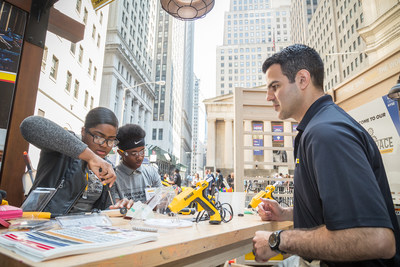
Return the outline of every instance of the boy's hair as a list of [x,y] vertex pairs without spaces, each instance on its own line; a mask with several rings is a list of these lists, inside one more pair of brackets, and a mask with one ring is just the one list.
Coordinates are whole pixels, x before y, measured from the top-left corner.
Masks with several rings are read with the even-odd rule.
[[146,133],[139,125],[135,124],[127,124],[121,127],[120,127],[118,131],[117,138],[119,141],[118,147],[124,150],[132,148],[136,145],[134,144],[140,142],[144,147],[144,138],[146,135]]

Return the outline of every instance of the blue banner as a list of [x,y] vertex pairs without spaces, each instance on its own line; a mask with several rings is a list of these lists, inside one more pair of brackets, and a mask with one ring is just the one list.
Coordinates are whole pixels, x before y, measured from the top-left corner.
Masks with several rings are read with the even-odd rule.
[[[272,128],[273,128],[273,132],[283,132],[283,125],[273,125]],[[284,141],[284,137],[283,136],[275,135],[273,137],[273,141],[278,142],[282,142]]]
[[[253,146],[263,146],[263,139],[253,139]],[[255,155],[263,155],[263,150],[254,150],[253,153]]]
[[398,101],[393,100],[391,99],[386,95],[384,96],[382,96],[382,98],[386,106],[394,125],[400,137],[400,125],[399,110]]

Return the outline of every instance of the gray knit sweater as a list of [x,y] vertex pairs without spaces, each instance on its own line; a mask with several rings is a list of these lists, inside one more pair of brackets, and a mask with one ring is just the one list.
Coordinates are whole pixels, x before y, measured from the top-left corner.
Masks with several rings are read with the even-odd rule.
[[81,153],[87,148],[87,145],[84,143],[72,133],[67,131],[57,124],[45,118],[38,116],[30,116],[23,121],[20,126],[21,133],[25,140],[42,150],[52,151],[56,151],[63,154],[73,158],[78,158]]

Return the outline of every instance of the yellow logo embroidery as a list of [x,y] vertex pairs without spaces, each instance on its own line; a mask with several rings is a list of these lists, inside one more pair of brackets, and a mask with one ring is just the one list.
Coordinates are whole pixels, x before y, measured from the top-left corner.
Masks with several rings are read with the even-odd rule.
[[296,164],[299,164],[299,158],[296,158]]

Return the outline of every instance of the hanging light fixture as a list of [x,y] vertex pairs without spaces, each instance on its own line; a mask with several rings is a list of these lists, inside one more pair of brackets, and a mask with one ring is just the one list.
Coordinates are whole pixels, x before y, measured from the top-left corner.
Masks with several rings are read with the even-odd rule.
[[195,20],[203,17],[209,12],[210,12],[214,5],[215,0],[160,0],[162,8],[168,13],[172,16],[178,19],[186,21],[187,20]]

